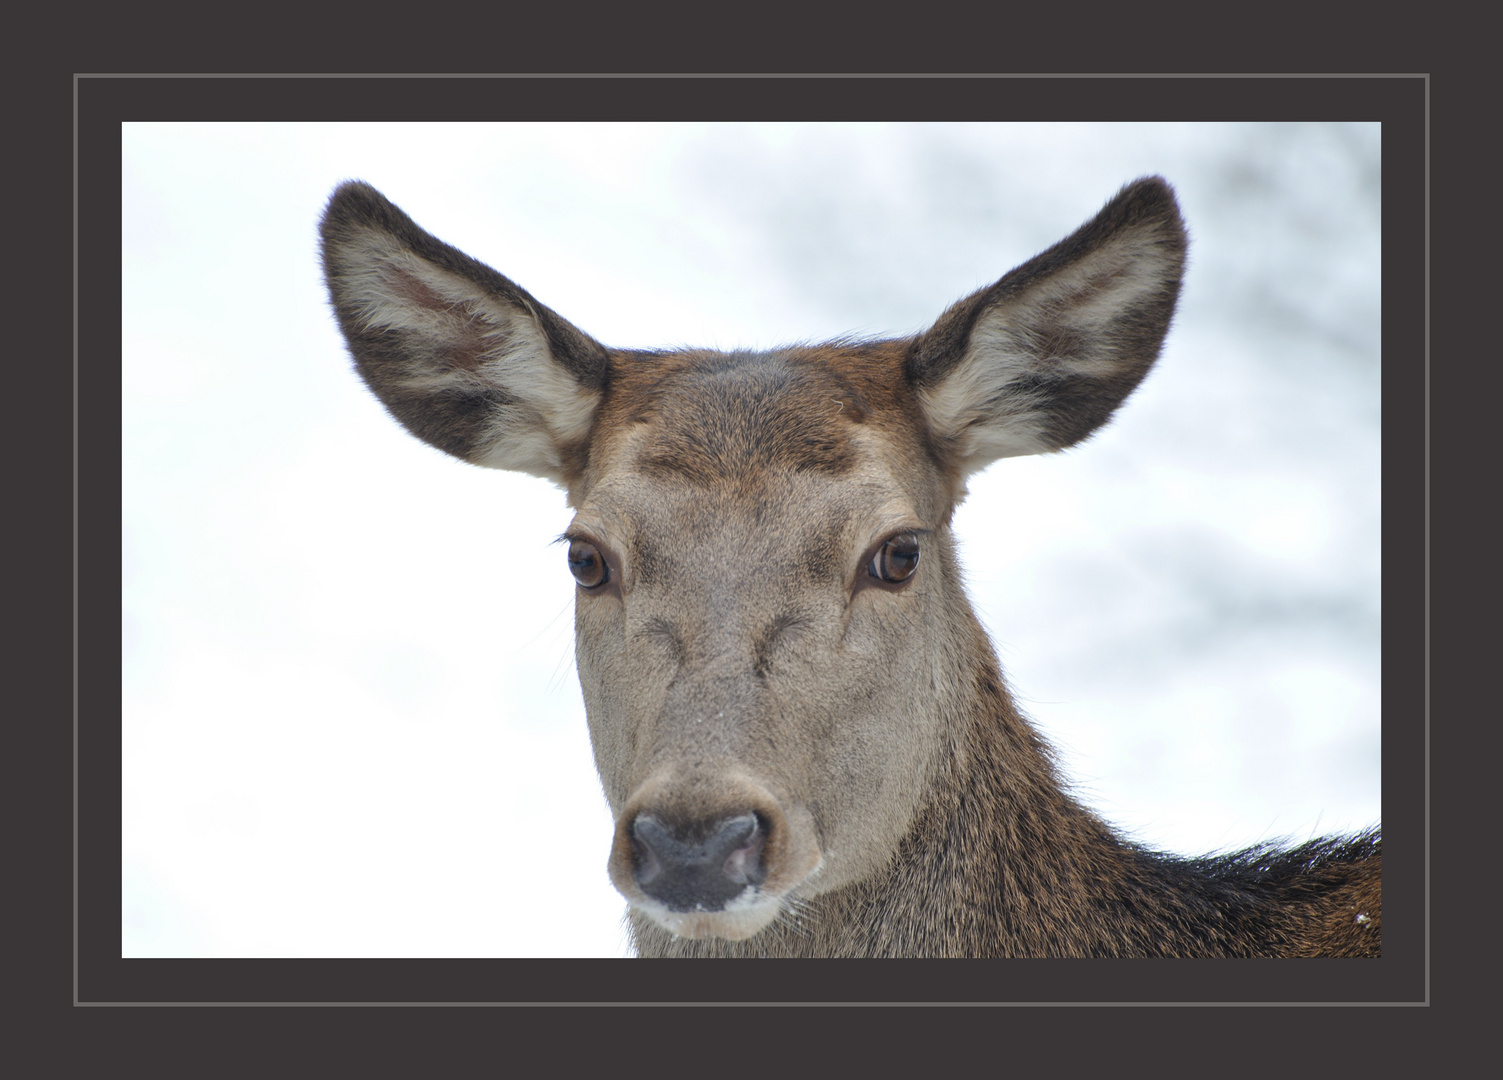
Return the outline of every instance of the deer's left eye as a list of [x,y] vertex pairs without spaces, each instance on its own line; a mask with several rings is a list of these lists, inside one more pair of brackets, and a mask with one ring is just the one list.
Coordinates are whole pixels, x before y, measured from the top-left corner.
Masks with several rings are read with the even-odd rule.
[[916,570],[920,556],[919,540],[916,533],[904,532],[891,537],[876,551],[868,568],[869,575],[890,584],[900,584],[910,579]]

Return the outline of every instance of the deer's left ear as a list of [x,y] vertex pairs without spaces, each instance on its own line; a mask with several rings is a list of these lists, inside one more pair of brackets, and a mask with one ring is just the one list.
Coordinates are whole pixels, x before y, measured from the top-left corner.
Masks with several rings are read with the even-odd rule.
[[1171,187],[1154,176],[1131,183],[1074,234],[948,310],[931,329],[915,340],[906,365],[906,377],[919,394],[932,432],[952,456],[962,477],[999,458],[1058,450],[1077,443],[1102,426],[1144,377],[1158,354],[1176,304],[1186,254],[1186,233]]

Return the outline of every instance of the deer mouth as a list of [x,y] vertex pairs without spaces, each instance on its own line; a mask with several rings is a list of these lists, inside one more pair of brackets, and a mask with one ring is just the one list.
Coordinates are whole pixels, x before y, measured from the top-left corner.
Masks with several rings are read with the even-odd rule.
[[773,923],[782,912],[784,905],[782,897],[765,895],[755,888],[749,888],[740,896],[730,901],[719,911],[677,911],[655,904],[633,903],[636,908],[676,936],[688,939],[705,939],[714,938],[737,941],[749,938]]

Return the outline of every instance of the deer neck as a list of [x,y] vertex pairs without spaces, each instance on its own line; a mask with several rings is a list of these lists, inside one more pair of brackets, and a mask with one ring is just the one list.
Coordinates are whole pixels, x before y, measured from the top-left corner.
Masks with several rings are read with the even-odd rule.
[[[1052,957],[1298,955],[1328,950],[1332,926],[1349,924],[1360,906],[1376,910],[1379,868],[1372,837],[1358,838],[1347,852],[1326,851],[1313,844],[1271,859],[1236,856],[1198,862],[1172,859],[1130,846],[1064,791],[1048,747],[1017,710],[989,646],[971,667],[964,709],[949,717],[950,743],[935,764],[937,782],[884,872],[846,888],[796,902],[773,925],[744,941],[679,939],[634,913],[629,922],[634,943],[643,957]],[[1371,954],[1375,925],[1350,941],[1351,955]]]

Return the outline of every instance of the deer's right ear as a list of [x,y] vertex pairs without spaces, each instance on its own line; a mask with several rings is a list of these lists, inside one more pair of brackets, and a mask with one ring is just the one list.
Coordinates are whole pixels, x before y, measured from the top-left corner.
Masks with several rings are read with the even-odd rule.
[[334,310],[362,377],[391,413],[414,434],[442,450],[478,465],[521,471],[565,484],[580,466],[590,427],[610,370],[607,350],[499,273],[430,236],[370,185],[349,181],[334,191],[321,223],[323,267]]

